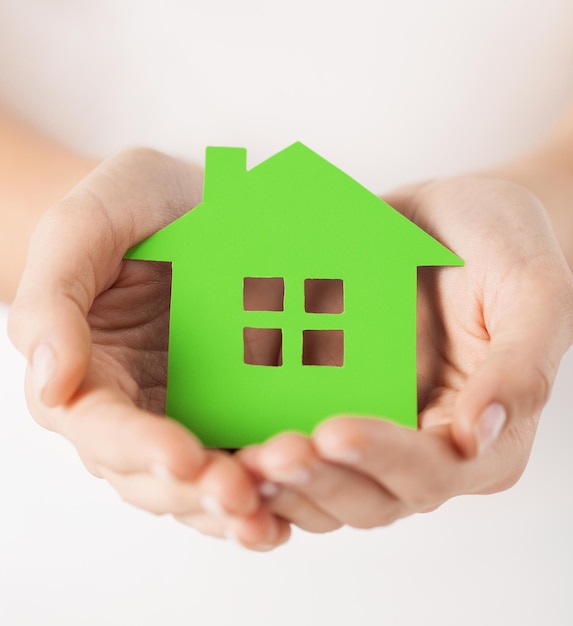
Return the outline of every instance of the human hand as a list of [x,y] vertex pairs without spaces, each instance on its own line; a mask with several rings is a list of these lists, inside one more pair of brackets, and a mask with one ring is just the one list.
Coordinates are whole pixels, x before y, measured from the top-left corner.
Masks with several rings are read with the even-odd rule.
[[422,268],[419,272],[418,309],[418,376],[419,430],[409,430],[377,418],[349,417],[334,418],[321,423],[310,438],[295,434],[282,434],[263,445],[244,449],[239,457],[262,484],[271,511],[310,531],[323,532],[345,524],[362,528],[380,526],[416,512],[431,511],[454,495],[498,492],[515,484],[526,466],[541,411],[548,397],[561,358],[573,340],[572,308],[573,296],[572,278],[539,200],[523,187],[501,180],[472,177],[462,177],[404,188],[385,198],[388,202],[466,260],[463,268]]
[[108,480],[126,501],[155,514],[171,513],[179,520],[213,536],[231,535],[248,548],[265,550],[287,540],[290,526],[262,508],[254,481],[237,461],[226,452],[204,449],[186,428],[160,415],[164,412],[169,318],[170,267],[162,264],[122,260],[127,249],[194,207],[200,200],[202,174],[199,169],[151,150],[129,150],[105,161],[41,219],[31,241],[26,269],[10,313],[9,332],[13,341],[30,363],[26,384],[27,399],[33,417],[43,426],[64,435],[74,445],[89,471]]

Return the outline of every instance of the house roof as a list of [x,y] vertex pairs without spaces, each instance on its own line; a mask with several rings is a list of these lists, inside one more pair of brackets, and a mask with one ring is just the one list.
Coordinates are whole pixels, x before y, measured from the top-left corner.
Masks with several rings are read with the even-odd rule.
[[415,266],[434,265],[462,265],[464,261],[356,181],[298,141],[249,170],[246,169],[246,150],[242,148],[207,147],[203,203],[128,251],[125,258],[173,262],[185,258],[200,250],[234,259],[254,249],[261,260],[270,256],[287,263],[293,256],[315,251],[329,257],[331,264],[337,258],[365,254],[369,251],[384,258],[398,260]]

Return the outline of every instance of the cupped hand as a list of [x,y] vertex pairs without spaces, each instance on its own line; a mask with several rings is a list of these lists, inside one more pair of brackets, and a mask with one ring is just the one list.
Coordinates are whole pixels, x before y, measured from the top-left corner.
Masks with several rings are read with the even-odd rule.
[[191,209],[200,201],[202,174],[198,168],[154,151],[136,148],[106,160],[42,218],[31,240],[27,264],[9,319],[10,337],[28,359],[27,398],[31,413],[40,424],[67,437],[75,447],[88,470],[108,480],[126,501],[157,514],[170,514],[205,533],[217,536],[232,536],[249,548],[266,550],[287,540],[290,526],[262,507],[255,482],[242,465],[225,452],[205,449],[187,429],[164,416],[171,274],[169,265],[122,260],[127,249]]
[[526,466],[541,411],[547,400],[561,357],[573,341],[573,280],[540,201],[523,187],[501,180],[479,177],[463,177],[407,187],[385,197],[388,202],[466,260],[464,268],[423,268],[419,270],[418,309],[418,380],[419,430],[409,430],[374,417],[348,416],[333,418],[322,423],[310,437],[292,433],[280,435],[265,444],[243,450],[239,457],[260,482],[270,510],[309,531],[324,532],[345,524],[362,528],[381,526],[413,513],[433,510],[451,497],[462,494],[492,493],[508,488],[517,481]]

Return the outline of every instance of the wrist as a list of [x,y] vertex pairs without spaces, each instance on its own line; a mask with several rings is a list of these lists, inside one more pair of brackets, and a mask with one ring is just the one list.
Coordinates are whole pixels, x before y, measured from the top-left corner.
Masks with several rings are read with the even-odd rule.
[[20,170],[17,177],[8,178],[11,184],[0,186],[0,219],[3,225],[0,235],[0,302],[10,302],[14,296],[24,267],[29,242],[38,222],[45,211],[62,197],[96,165],[96,161],[69,153],[64,155],[56,155],[44,166],[40,166],[36,169]]
[[558,241],[571,269],[573,268],[573,143],[563,141],[553,140],[543,145],[535,151],[503,166],[487,172],[488,176],[504,179],[522,185],[538,197],[544,206]]

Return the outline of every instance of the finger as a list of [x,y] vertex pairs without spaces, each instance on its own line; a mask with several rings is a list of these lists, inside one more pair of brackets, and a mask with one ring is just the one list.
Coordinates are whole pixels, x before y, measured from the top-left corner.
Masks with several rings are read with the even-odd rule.
[[278,516],[289,521],[305,531],[322,534],[336,530],[342,527],[343,523],[319,507],[310,499],[306,497],[297,488],[293,488],[285,486],[277,486],[276,494],[264,500],[265,505],[269,511]]
[[[302,522],[308,527],[311,523],[320,526],[325,516],[344,524],[359,528],[371,528],[389,524],[408,513],[405,505],[388,492],[383,486],[358,471],[321,460],[309,439],[301,435],[288,433],[281,435],[258,447],[251,460],[266,479],[287,486],[296,491],[318,510],[314,511],[303,501],[296,502],[293,496],[289,497],[294,510],[286,516],[300,526]],[[298,520],[292,516],[298,516]]]
[[74,445],[85,464],[94,467],[106,467],[112,471],[125,473],[147,471],[168,474],[184,480],[193,480],[208,461],[207,454],[198,441],[190,432],[177,422],[137,408],[117,384],[109,382],[90,372],[71,402],[65,406],[49,409],[43,406],[31,391],[28,375],[26,387],[28,404],[32,415],[37,416],[53,430],[63,435]]
[[221,520],[205,514],[175,515],[174,517],[178,522],[195,529],[203,534],[220,538],[230,539],[249,549],[256,551],[269,551],[286,542],[290,536],[290,527],[288,523],[273,516],[261,509],[248,518],[235,518],[231,520]]
[[202,472],[197,481],[198,486],[204,494],[201,498],[201,505],[208,512],[218,517],[226,518],[227,516],[242,517],[253,515],[260,507],[260,501],[255,482],[241,465],[229,454],[215,451],[208,451],[209,464]]
[[504,480],[506,467],[502,458],[509,456],[507,448],[502,446],[481,459],[472,460],[464,459],[456,449],[451,439],[448,426],[441,426],[420,431],[407,429],[378,418],[364,418],[350,417],[330,419],[318,426],[312,437],[313,443],[321,457],[356,470],[371,478],[405,505],[405,513],[424,510],[441,503],[455,495],[478,492],[490,483],[492,475],[497,480]]
[[308,499],[295,488],[269,481],[265,479],[265,470],[261,463],[260,446],[251,446],[238,452],[236,456],[240,462],[246,466],[251,474],[259,480],[259,492],[263,498],[264,506],[272,513],[294,524],[305,531],[316,533],[324,533],[333,531],[341,527],[342,523],[317,506],[314,502]]
[[180,482],[166,477],[162,478],[145,472],[131,473],[127,474],[114,472],[105,468],[100,468],[99,473],[118,493],[125,502],[156,515],[172,514],[177,515],[207,515],[200,503],[200,493],[196,485]]
[[275,516],[263,507],[260,507],[255,513],[248,517],[234,518],[230,521],[229,526],[226,532],[226,537],[234,540],[244,547],[252,550],[265,552],[273,549],[285,543],[290,538],[290,524],[286,521]]
[[124,500],[135,506],[158,515],[169,514],[185,517],[207,514],[227,526],[232,516],[250,516],[260,507],[254,484],[248,478],[242,468],[227,455],[215,452],[208,452],[209,458],[205,466],[192,482],[181,481],[168,474],[142,472],[122,473],[116,472],[100,467],[99,472],[102,477],[108,480]]
[[517,288],[507,288],[494,307],[501,312],[490,324],[489,332],[491,339],[487,357],[481,366],[472,374],[459,394],[454,406],[453,438],[460,449],[468,458],[485,452],[498,437],[503,428],[511,428],[517,423],[527,423],[530,430],[534,431],[540,413],[548,398],[562,356],[571,343],[571,291],[564,293],[561,285],[568,285],[572,280],[559,281],[560,289],[552,288],[553,277],[546,273],[520,278]]
[[203,513],[194,514],[174,515],[174,519],[184,525],[193,528],[202,534],[220,539],[227,538],[227,530],[228,524],[223,520],[215,518],[211,515]]
[[149,150],[131,150],[105,161],[59,203],[47,211],[40,221],[31,241],[25,270],[9,317],[9,333],[14,344],[27,358],[32,368],[35,392],[47,406],[55,406],[68,400],[84,377],[90,358],[90,333],[86,321],[87,314],[96,295],[112,283],[119,271],[123,256],[127,249],[161,228],[197,203],[198,172],[189,166]]

